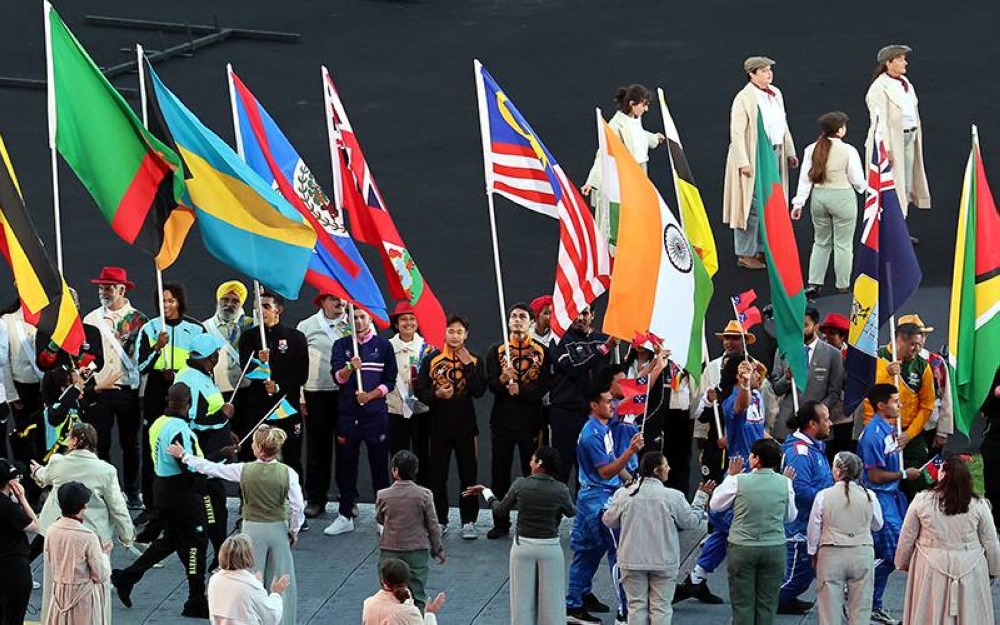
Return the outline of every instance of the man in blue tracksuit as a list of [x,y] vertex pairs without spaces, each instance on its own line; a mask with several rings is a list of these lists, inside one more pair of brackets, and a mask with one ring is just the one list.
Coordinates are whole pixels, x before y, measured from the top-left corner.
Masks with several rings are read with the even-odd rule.
[[[726,397],[721,406],[725,421],[725,446],[730,458],[741,457],[746,461],[755,442],[765,436],[765,411],[760,388],[764,378],[764,367],[756,361],[734,356],[724,362],[720,378],[719,397]],[[734,515],[731,508],[723,512],[710,512],[709,516],[712,532],[702,546],[702,551],[697,562],[688,579],[678,586],[675,592],[674,603],[690,598],[695,598],[704,603],[721,605],[723,599],[712,593],[707,586],[707,578],[725,559],[729,530]],[[750,464],[745,461],[744,472],[750,472]]]
[[821,402],[805,401],[797,413],[788,418],[787,425],[791,433],[782,445],[783,455],[783,467],[794,469],[793,485],[798,515],[794,521],[785,525],[788,552],[786,574],[780,590],[778,614],[806,614],[813,605],[797,598],[808,589],[816,576],[807,549],[806,535],[808,522],[815,498],[818,492],[835,484],[827,457],[824,440],[829,437],[832,425],[828,407]]
[[[340,516],[323,531],[327,536],[354,531],[354,507],[358,497],[357,485],[361,443],[366,445],[374,493],[389,486],[388,451],[388,410],[385,398],[396,385],[397,365],[393,348],[390,342],[375,333],[369,313],[357,308],[354,312],[354,329],[358,346],[355,354],[354,339],[350,336],[339,339],[332,344],[331,372],[340,389],[339,404],[340,414],[336,430],[336,480],[340,494],[338,511]],[[360,370],[361,387],[357,384]]]
[[569,572],[566,602],[568,623],[600,623],[601,620],[591,615],[589,610],[597,605],[607,610],[591,593],[593,578],[602,558],[606,555],[613,575],[616,564],[616,551],[614,539],[609,529],[602,524],[601,516],[615,492],[622,484],[621,475],[630,461],[642,448],[643,440],[641,434],[635,434],[624,453],[616,456],[616,442],[610,425],[613,415],[613,400],[607,384],[588,392],[587,399],[591,414],[580,433],[576,446],[579,488],[576,503],[577,511],[570,539],[570,546],[574,553]]

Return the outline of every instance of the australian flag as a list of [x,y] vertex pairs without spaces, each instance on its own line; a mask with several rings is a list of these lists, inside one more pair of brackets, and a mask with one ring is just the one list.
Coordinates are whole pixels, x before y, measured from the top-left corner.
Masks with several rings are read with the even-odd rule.
[[[854,283],[847,354],[844,409],[849,415],[859,406],[875,380],[879,334],[879,330],[902,306],[918,287],[922,276],[899,202],[886,148],[875,120],[872,156],[869,169],[862,236],[856,264],[857,271]],[[902,155],[898,155],[897,162],[902,162]]]

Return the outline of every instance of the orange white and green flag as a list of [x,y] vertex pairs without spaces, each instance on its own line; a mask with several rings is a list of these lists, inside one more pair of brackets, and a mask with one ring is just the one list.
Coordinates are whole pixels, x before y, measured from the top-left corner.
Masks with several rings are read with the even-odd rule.
[[662,346],[671,351],[671,358],[697,379],[701,371],[702,353],[702,328],[706,311],[713,292],[712,282],[701,259],[692,247],[679,223],[644,172],[597,110],[603,190],[610,202],[619,205],[618,242],[603,330],[609,334],[628,341],[638,334],[653,333],[662,340]]
[[967,435],[976,415],[991,389],[993,380],[1000,363],[1000,244],[1000,217],[986,178],[980,151],[977,131],[973,126],[973,140],[964,180],[957,232],[949,331],[949,363],[956,426]]

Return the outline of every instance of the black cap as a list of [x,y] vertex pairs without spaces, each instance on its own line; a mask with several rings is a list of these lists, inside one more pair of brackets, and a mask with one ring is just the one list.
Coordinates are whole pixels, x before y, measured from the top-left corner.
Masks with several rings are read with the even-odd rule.
[[0,484],[6,485],[11,480],[22,477],[23,471],[15,464],[4,458],[0,458]]

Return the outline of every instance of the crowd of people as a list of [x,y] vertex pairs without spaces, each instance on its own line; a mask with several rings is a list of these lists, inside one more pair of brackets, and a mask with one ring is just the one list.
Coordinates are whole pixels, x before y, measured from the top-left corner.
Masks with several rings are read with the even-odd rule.
[[[984,406],[986,498],[975,495],[966,461],[943,450],[954,429],[948,367],[924,342],[933,331],[915,314],[900,316],[891,343],[880,349],[875,384],[857,411],[843,409],[848,319],[808,307],[802,324],[809,382],[799,389],[784,358],[734,319],[716,334],[723,352],[700,371],[687,371],[651,338],[627,346],[595,329],[594,313],[586,307],[558,340],[551,329],[552,297],[542,296],[507,310],[509,335],[479,356],[468,348],[469,320],[451,314],[440,349],[423,341],[415,311],[404,301],[390,313],[392,338],[381,337],[370,315],[329,292],[315,296],[316,313],[291,326],[282,296],[229,280],[217,287],[215,313],[203,322],[188,316],[186,289],[179,283],[164,284],[148,317],[127,298],[134,285],[123,268],[105,267],[94,281],[100,305],[83,317],[87,339],[79,356],[70,356],[25,320],[18,304],[0,322],[0,390],[10,416],[10,460],[0,458],[0,562],[9,573],[0,582],[0,623],[22,622],[32,588],[30,562],[43,555],[43,623],[110,623],[112,588],[126,607],[146,572],[175,553],[184,568],[189,593],[181,614],[222,623],[296,623],[297,599],[294,551],[299,535],[337,503],[323,534],[358,540],[360,449],[365,446],[378,528],[380,590],[364,602],[364,623],[435,623],[446,597],[427,597],[431,557],[444,565],[450,506],[457,503],[460,539],[477,540],[481,500],[493,512],[489,540],[513,535],[509,561],[511,622],[520,624],[599,623],[604,612],[630,624],[667,624],[678,601],[725,602],[708,587],[709,575],[726,561],[733,623],[770,624],[777,614],[806,614],[814,605],[800,598],[815,583],[820,623],[899,623],[883,603],[887,579],[896,570],[907,572],[905,622],[982,623],[993,617],[990,581],[1000,573],[994,504],[1000,504],[1000,373]],[[832,253],[837,290],[848,289],[856,208],[854,192],[864,189],[860,155],[844,142],[847,116],[831,112],[820,118],[821,137],[806,149],[793,219],[809,200],[816,232],[808,282],[821,287]],[[762,269],[750,156],[759,140],[770,140],[786,174],[798,164],[769,58],[753,57],[744,64],[749,83],[734,100],[726,184],[725,220],[733,226],[739,267]],[[915,93],[905,76],[907,46],[889,46],[878,53],[879,69],[867,99],[900,166],[895,178],[902,205],[928,206]],[[649,104],[648,91],[623,90],[613,127],[644,153],[664,141],[638,123]],[[492,402],[488,423],[492,462],[489,487],[480,483],[477,401],[489,392]],[[709,528],[694,569],[680,578],[679,531]],[[129,567],[111,570],[109,556],[115,536],[124,548],[147,545]],[[624,410],[626,381],[645,380],[643,411]],[[239,484],[239,532],[230,535],[226,482]],[[558,531],[563,519],[571,519],[569,573]],[[606,559],[614,587],[597,590],[594,575]],[[461,497],[449,502],[451,459],[455,458]],[[110,464],[116,426],[121,465]],[[600,176],[593,175],[583,191],[600,193]],[[757,137],[758,113],[768,137]]]

